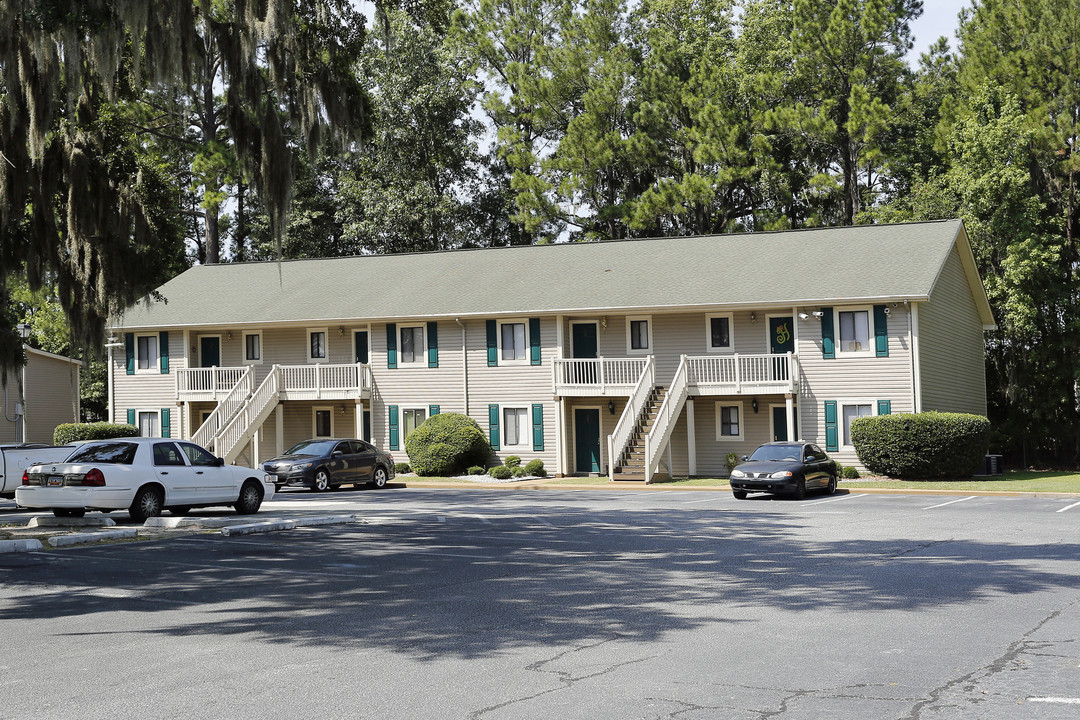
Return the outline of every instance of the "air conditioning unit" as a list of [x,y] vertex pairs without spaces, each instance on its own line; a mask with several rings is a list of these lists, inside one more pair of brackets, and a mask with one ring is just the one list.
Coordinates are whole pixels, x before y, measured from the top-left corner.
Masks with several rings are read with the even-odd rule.
[[1003,474],[1002,455],[998,454],[986,454],[984,457],[984,466],[981,473],[976,473],[976,476],[995,476]]

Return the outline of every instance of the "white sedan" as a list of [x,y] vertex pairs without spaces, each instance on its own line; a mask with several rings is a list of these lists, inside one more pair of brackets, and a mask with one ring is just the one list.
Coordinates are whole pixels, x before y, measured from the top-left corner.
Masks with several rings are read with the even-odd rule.
[[88,510],[128,510],[132,519],[142,522],[166,509],[181,516],[195,507],[222,505],[233,506],[239,514],[256,514],[263,501],[273,497],[275,488],[271,477],[260,470],[228,465],[200,446],[186,441],[157,438],[119,438],[110,440],[88,442],[78,447],[64,462],[38,463],[27,468],[15,493],[16,504],[22,507],[52,509],[57,517],[81,517]]

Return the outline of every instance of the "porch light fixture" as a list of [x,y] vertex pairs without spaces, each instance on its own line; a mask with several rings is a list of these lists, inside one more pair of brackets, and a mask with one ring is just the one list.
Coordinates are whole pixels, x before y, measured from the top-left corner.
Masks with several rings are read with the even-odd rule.
[[757,414],[758,412],[758,402],[756,398],[756,397],[752,399],[751,406],[754,413]]
[[341,405],[339,408],[339,410],[340,414],[344,415],[346,411],[345,405]]
[[600,323],[601,331],[606,331],[607,325],[607,320],[606,316],[602,316],[600,320]]
[[26,323],[19,323],[17,326],[17,330],[20,337],[23,342],[29,339],[31,332],[31,326]]
[[756,322],[756,314],[755,312],[751,312],[750,317],[752,323],[755,322]]
[[339,335],[344,335],[344,328],[343,326],[339,326]]
[[227,341],[231,341],[232,339],[232,334],[231,330],[229,331],[227,331],[226,336]]
[[801,313],[798,313],[798,317],[802,320],[806,321],[809,317],[808,313],[803,312],[799,312]]
[[616,414],[615,413],[615,405],[613,401],[614,400],[609,400],[608,405],[609,413],[612,415]]

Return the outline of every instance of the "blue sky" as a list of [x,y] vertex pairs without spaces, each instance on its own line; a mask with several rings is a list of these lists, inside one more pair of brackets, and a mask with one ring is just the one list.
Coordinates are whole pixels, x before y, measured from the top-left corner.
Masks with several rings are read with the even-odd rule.
[[951,49],[956,50],[957,42],[954,35],[958,25],[958,16],[961,9],[972,6],[972,0],[924,0],[923,15],[911,25],[915,43],[910,57],[912,66],[916,63],[920,55],[939,37],[943,35],[947,37]]

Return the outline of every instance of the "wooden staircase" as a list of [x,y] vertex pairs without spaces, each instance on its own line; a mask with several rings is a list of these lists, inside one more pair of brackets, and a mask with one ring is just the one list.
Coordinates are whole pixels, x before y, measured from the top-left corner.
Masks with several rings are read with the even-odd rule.
[[664,386],[656,386],[652,390],[639,417],[625,449],[621,454],[614,468],[614,481],[645,481],[645,442],[648,435],[655,422],[656,416],[667,394],[668,388]]

